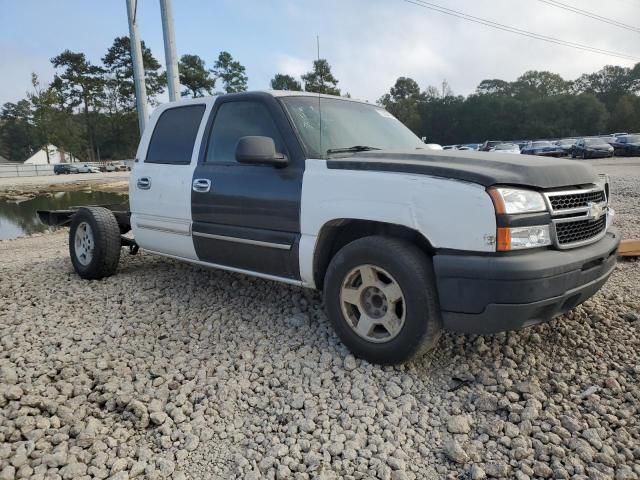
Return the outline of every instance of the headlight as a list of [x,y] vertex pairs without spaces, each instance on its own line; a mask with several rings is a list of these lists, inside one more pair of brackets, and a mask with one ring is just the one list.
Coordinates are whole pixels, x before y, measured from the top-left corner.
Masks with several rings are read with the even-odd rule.
[[606,197],[607,204],[610,204],[610,179],[608,175],[606,174],[599,174],[599,180],[596,184],[604,189]]
[[531,248],[541,247],[551,245],[551,238],[548,224],[541,226],[516,227],[506,228],[501,227],[497,229],[497,251],[508,251]]
[[547,210],[543,196],[536,191],[503,187],[494,187],[487,190],[493,201],[495,209],[497,214],[514,214],[540,212]]

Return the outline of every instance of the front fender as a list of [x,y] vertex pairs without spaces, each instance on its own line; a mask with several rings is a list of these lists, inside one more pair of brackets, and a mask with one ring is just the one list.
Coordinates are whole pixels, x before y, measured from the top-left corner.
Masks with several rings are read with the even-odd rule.
[[313,286],[313,257],[320,232],[325,225],[338,219],[359,219],[400,225],[419,232],[437,249],[442,248],[484,252],[495,251],[494,243],[496,224],[494,207],[483,186],[467,182],[418,174],[328,169],[324,160],[307,160],[303,182],[301,208],[300,270],[304,283]]

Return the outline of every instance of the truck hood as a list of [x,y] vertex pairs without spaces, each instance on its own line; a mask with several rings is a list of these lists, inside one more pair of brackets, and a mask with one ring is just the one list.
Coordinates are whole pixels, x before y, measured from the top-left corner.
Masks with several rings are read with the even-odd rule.
[[476,183],[487,187],[498,184],[515,185],[546,189],[594,183],[598,181],[598,177],[590,166],[576,161],[517,154],[497,154],[492,152],[444,151],[384,151],[361,152],[348,157],[327,159],[327,167],[331,169],[395,172],[402,173],[421,174]]

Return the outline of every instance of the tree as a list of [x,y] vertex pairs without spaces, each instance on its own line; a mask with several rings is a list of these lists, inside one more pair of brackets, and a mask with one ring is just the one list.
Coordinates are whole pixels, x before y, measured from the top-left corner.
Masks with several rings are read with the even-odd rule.
[[482,80],[476,89],[476,93],[480,95],[511,95],[513,90],[511,83],[503,80],[497,79],[486,79]]
[[246,91],[248,78],[245,74],[245,67],[237,61],[235,61],[229,52],[221,51],[214,65],[212,72],[218,78],[222,81],[224,91],[227,93],[233,93]]
[[399,77],[393,87],[392,86],[389,93],[391,101],[396,102],[409,99],[419,99],[421,94],[419,86],[413,79],[406,77]]
[[27,95],[33,107],[33,121],[35,129],[38,135],[39,142],[44,145],[48,164],[50,163],[49,145],[52,143],[52,139],[56,125],[55,119],[56,115],[55,106],[58,102],[57,94],[54,89],[49,86],[45,87],[41,86],[38,76],[32,72],[32,83],[33,91]]
[[334,95],[340,95],[340,91],[337,87],[338,81],[332,74],[330,65],[326,59],[318,59],[313,62],[313,70],[302,76],[302,80],[306,83],[304,85],[305,91],[310,92]]
[[[130,40],[128,36],[115,37],[112,45],[102,59],[107,75],[107,84],[112,91],[115,110],[133,111],[136,107],[134,79],[133,78],[133,64],[131,54]],[[151,103],[155,103],[155,97],[163,92],[166,81],[166,75],[160,72],[161,66],[143,40],[141,44],[147,97]]]
[[632,69],[618,66],[608,65],[596,72],[589,74],[582,74],[574,83],[574,93],[589,93],[594,95],[605,104],[608,110],[613,112],[619,99],[628,94],[637,93],[640,88],[640,63]]
[[619,98],[611,115],[609,126],[610,131],[619,131],[640,132],[640,97],[633,95],[624,95]]
[[205,93],[211,95],[215,86],[215,78],[211,78],[209,71],[206,69],[204,60],[197,55],[186,54],[181,57],[179,63],[179,73],[180,83],[187,88],[182,93],[183,96],[190,95],[195,98],[198,97],[203,97]]
[[[139,131],[136,119],[136,102],[130,39],[126,36],[115,38],[112,45],[102,59],[106,72],[104,109],[107,116],[98,119],[99,127],[96,134],[99,140],[101,157],[112,158],[124,158],[133,156],[135,149],[134,145],[139,141]],[[143,41],[141,45],[147,99],[152,104],[157,104],[156,97],[163,91],[166,84],[166,74],[161,72],[161,65]]]
[[570,82],[565,81],[560,75],[545,71],[527,71],[516,80],[512,85],[512,90],[516,96],[525,97],[542,97],[565,94],[569,92],[570,88]]
[[271,89],[276,90],[302,91],[301,83],[291,76],[286,74],[276,74],[270,82]]
[[391,113],[416,133],[418,133],[420,126],[419,104],[425,100],[424,94],[422,94],[418,85],[413,79],[406,77],[399,77],[394,85],[387,94],[383,95],[377,102],[386,108]]
[[24,99],[14,103],[7,102],[3,105],[0,114],[0,144],[2,144],[2,149],[1,154],[11,161],[24,161],[33,154],[35,150],[40,145],[34,145],[35,134],[35,130],[32,124],[32,117],[33,113],[31,104],[28,100]]
[[441,86],[442,98],[455,96],[454,95],[454,93],[447,80],[443,79]]
[[52,86],[62,98],[62,102],[71,110],[81,105],[84,117],[86,134],[89,148],[88,152],[90,161],[96,158],[96,148],[94,118],[100,107],[104,98],[105,81],[104,76],[104,69],[89,62],[84,54],[67,50],[51,59],[53,66],[63,71],[56,73]]

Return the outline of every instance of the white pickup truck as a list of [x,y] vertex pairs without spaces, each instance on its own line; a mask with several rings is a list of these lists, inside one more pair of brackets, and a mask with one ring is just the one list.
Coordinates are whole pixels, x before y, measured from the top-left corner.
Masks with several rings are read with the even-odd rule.
[[[387,364],[403,362],[434,347],[443,329],[464,332],[487,333],[519,328],[548,320],[584,302],[603,285],[615,267],[619,235],[611,226],[608,179],[596,175],[588,165],[570,160],[476,152],[426,150],[422,141],[384,109],[371,104],[339,97],[282,91],[241,93],[169,103],[156,109],[140,142],[130,180],[130,213],[92,207],[62,212],[40,212],[45,223],[70,225],[69,252],[75,269],[82,278],[98,279],[115,273],[122,246],[201,265],[322,290],[327,314],[341,340],[357,355],[373,362]],[[132,229],[135,241],[121,235]]]

